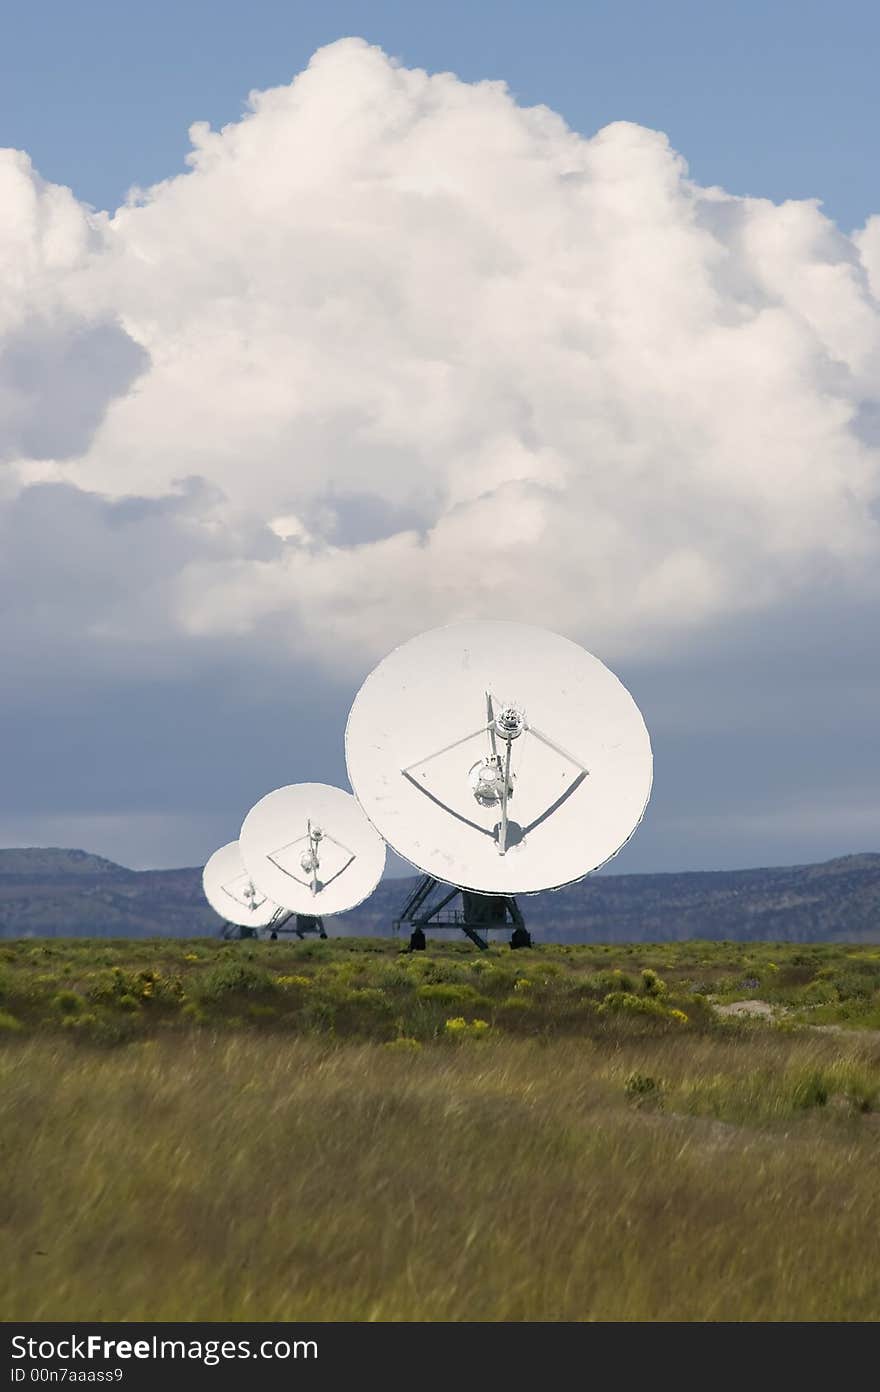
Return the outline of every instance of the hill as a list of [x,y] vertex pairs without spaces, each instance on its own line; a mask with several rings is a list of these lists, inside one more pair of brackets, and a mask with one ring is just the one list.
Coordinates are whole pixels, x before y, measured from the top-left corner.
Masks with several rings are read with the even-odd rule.
[[26,936],[101,937],[205,936],[216,931],[218,919],[203,899],[200,869],[190,868],[160,871],[135,871],[80,850],[44,848],[0,850],[0,939]]
[[[880,854],[864,853],[810,865],[729,871],[595,876],[567,889],[521,899],[520,905],[536,938],[552,941],[671,941],[691,938],[787,941],[880,941]],[[201,868],[135,871],[79,850],[40,849],[0,850],[0,938],[31,936],[149,937],[202,936],[216,933],[220,922],[201,896]],[[386,934],[414,881],[400,879],[383,881],[371,898],[349,914],[327,922],[330,932],[347,936]]]
[[116,877],[130,875],[132,872],[107,859],[80,850],[53,848],[21,848],[17,849],[0,849],[0,877],[27,879],[88,876],[99,877],[110,875]]

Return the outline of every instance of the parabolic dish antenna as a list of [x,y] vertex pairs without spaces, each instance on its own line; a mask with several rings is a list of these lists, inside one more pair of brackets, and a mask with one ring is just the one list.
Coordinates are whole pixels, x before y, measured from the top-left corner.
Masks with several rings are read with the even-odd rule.
[[212,908],[228,923],[256,928],[268,926],[279,912],[279,905],[270,899],[258,888],[245,868],[241,855],[239,841],[233,841],[217,850],[206,863],[203,873],[203,888],[205,896]]
[[355,907],[375,889],[385,866],[385,845],[351,794],[334,787],[312,782],[281,787],[262,798],[247,814],[240,833],[241,854],[248,871],[265,892],[286,909],[301,915],[331,915]]
[[476,893],[510,895],[559,888],[579,879],[612,858],[629,839],[644,814],[652,785],[652,753],[646,725],[631,694],[602,662],[574,642],[544,629],[509,622],[473,621],[428,631],[392,651],[368,676],[353,702],[346,730],[346,761],[352,788],[371,822],[392,849],[430,876]]

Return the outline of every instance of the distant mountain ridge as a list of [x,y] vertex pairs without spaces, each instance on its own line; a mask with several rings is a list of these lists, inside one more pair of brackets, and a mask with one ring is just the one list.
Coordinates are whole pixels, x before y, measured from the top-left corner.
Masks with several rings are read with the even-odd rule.
[[51,878],[60,876],[83,875],[100,876],[104,875],[125,876],[135,873],[105,858],[80,850],[56,848],[21,848],[17,849],[0,849],[0,877],[31,877],[41,874]]
[[[796,941],[880,941],[880,853],[860,853],[815,864],[742,870],[594,876],[564,890],[520,898],[519,903],[535,936],[546,941],[659,941],[691,938]],[[77,849],[29,848],[0,851],[0,938],[56,936],[132,937],[205,936],[218,933],[221,921],[202,898],[201,868],[135,871]],[[327,921],[331,933],[349,936],[387,934],[415,879],[383,880],[371,898],[348,914]]]
[[58,848],[0,849],[0,939],[26,936],[103,937],[206,936],[215,932],[219,921],[202,896],[200,868],[158,871],[135,871],[84,851]]

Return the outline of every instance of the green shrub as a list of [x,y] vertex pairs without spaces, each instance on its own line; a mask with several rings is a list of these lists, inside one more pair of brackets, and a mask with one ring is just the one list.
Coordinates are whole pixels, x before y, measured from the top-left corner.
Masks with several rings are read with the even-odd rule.
[[22,1030],[23,1026],[19,1020],[10,1013],[4,1010],[0,1010],[0,1033],[14,1033]]
[[106,971],[95,974],[95,978],[87,988],[85,994],[90,1001],[97,1003],[110,1003],[118,1000],[119,996],[126,993],[125,977],[120,968],[117,967],[110,971]]
[[373,965],[369,980],[386,989],[412,988],[414,984],[413,976],[404,962],[381,962]]
[[829,980],[813,980],[805,989],[802,994],[802,998],[805,1004],[811,1005],[828,1004],[836,1002],[839,998],[836,988]]
[[82,997],[76,992],[72,990],[63,990],[56,995],[53,1000],[53,1005],[56,1011],[66,1016],[70,1016],[79,1013],[83,1004]]
[[479,957],[475,958],[471,966],[471,973],[479,977],[483,975],[496,973],[497,969],[497,964],[487,959],[487,954],[481,954]]
[[848,971],[833,975],[831,982],[841,1001],[870,999],[875,989],[875,982],[872,976],[864,974],[858,971]]
[[341,1037],[368,1038],[386,1041],[394,1030],[394,1007],[384,991],[375,987],[346,988],[344,984],[332,981],[325,984],[318,982],[313,990],[303,994],[303,1004],[299,1012],[287,1017],[287,1023],[320,1033],[331,1033]]
[[246,961],[231,960],[222,963],[205,973],[195,984],[192,992],[207,1002],[218,1002],[229,996],[245,994],[268,994],[278,989],[276,981],[267,971]]
[[326,983],[333,983],[345,986],[351,985],[362,971],[361,965],[355,960],[340,960],[324,962],[320,970],[321,980]]
[[68,1031],[88,1032],[93,1029],[97,1021],[96,1013],[89,1012],[83,1012],[66,1016],[61,1020],[62,1028]]
[[628,992],[616,991],[608,994],[599,1009],[603,1012],[640,1015],[661,1018],[667,1017],[670,1013],[661,1002],[651,997],[643,997]]
[[639,1106],[650,1105],[661,1105],[663,1097],[663,1085],[659,1080],[650,1075],[633,1072],[628,1075],[624,1082],[624,1090],[628,1100]]
[[412,964],[414,971],[418,973],[424,982],[439,984],[466,984],[471,971],[470,964],[442,958],[424,957],[417,957]]
[[64,1028],[72,1038],[103,1047],[113,1047],[129,1043],[140,1035],[134,1017],[88,1012],[83,1012],[76,1016],[68,1016],[62,1023]]
[[498,1009],[503,1011],[510,1012],[521,1015],[527,1015],[532,1013],[532,1007],[530,1001],[526,995],[510,995],[500,1002]]
[[611,993],[633,993],[636,988],[635,978],[619,969],[609,971],[600,971],[583,977],[578,985],[578,989],[582,992],[596,998],[603,999]]
[[[130,1002],[143,1003],[175,1004],[183,997],[183,987],[181,979],[177,974],[165,974],[151,968],[132,970],[113,966],[111,970],[89,975],[93,977],[85,993],[92,1003],[113,1005],[129,1011],[132,1007]],[[225,965],[214,970],[222,970]]]
[[347,999],[361,1006],[384,1011],[389,1008],[389,1001],[384,991],[380,988],[371,986],[365,987],[356,987],[349,991]]
[[417,995],[420,1001],[432,1002],[445,1006],[466,1006],[482,999],[472,985],[464,984],[452,984],[438,983],[418,986]]

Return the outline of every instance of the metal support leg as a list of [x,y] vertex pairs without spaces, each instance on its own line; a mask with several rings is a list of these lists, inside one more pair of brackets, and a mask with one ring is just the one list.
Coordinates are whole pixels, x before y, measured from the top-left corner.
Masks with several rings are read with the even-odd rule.
[[471,925],[462,925],[462,930],[466,936],[482,950],[487,950],[489,945]]

